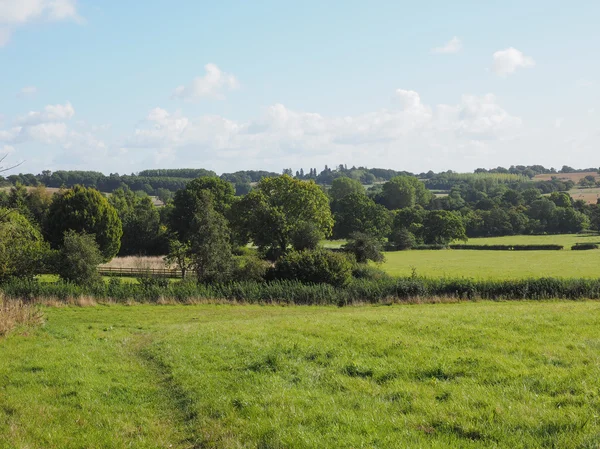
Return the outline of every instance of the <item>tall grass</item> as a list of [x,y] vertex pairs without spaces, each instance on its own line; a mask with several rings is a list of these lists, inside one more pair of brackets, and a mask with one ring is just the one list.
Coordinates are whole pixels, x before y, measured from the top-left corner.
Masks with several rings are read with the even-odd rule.
[[6,297],[26,301],[58,301],[70,303],[104,301],[123,303],[131,302],[170,303],[186,303],[220,301],[264,304],[268,303],[314,305],[347,305],[365,303],[384,303],[410,301],[453,300],[520,300],[527,299],[540,300],[556,298],[561,299],[600,299],[600,279],[577,279],[543,278],[516,280],[488,280],[461,278],[425,278],[413,276],[404,278],[356,279],[343,287],[335,287],[325,284],[305,284],[295,281],[251,282],[234,282],[219,284],[198,284],[190,282],[170,283],[166,285],[121,283],[118,279],[90,287],[84,287],[62,282],[50,283],[16,280],[4,284],[1,288]]
[[8,301],[1,297],[0,298],[0,337],[4,336],[17,327],[23,325],[38,325],[43,323],[43,317],[40,311],[32,305],[26,304],[19,300],[15,301]]

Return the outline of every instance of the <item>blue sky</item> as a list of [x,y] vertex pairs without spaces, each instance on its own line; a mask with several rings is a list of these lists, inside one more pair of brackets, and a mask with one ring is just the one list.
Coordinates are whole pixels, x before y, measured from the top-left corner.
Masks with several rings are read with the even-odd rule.
[[398,1],[203,1],[149,0],[142,2],[75,0],[0,0],[0,153],[8,153],[10,162],[24,161],[21,171],[36,172],[46,169],[79,169],[126,173],[154,167],[204,167],[220,172],[244,169],[320,168],[341,163],[415,171],[442,170],[470,171],[476,168],[540,163],[549,166],[600,166],[600,61],[596,55],[600,46],[600,2],[582,1],[455,1],[402,2]]

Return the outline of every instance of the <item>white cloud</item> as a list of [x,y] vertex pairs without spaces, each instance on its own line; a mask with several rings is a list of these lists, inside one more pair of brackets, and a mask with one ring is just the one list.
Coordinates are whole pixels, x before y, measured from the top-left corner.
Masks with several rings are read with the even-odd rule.
[[452,39],[442,46],[440,47],[433,48],[431,51],[436,54],[449,54],[458,53],[462,48],[462,42],[458,37],[454,36]]
[[18,119],[18,123],[22,125],[34,125],[49,122],[56,122],[70,119],[74,116],[75,110],[69,101],[63,105],[59,104],[46,106],[43,111],[32,111]]
[[34,86],[26,86],[21,89],[17,95],[17,96],[21,98],[33,96],[37,93],[37,88]]
[[519,68],[530,68],[535,66],[535,61],[530,57],[525,55],[520,51],[512,47],[498,51],[493,54],[493,62],[492,69],[498,76],[506,76],[512,74]]
[[0,47],[6,45],[10,39],[13,30],[29,23],[41,21],[54,21],[73,20],[79,22],[83,21],[78,14],[76,4],[78,0],[0,0]]
[[205,66],[206,73],[204,76],[195,78],[189,86],[180,86],[175,89],[173,96],[187,101],[196,101],[204,97],[220,98],[224,97],[223,91],[236,89],[240,86],[235,76],[222,71],[217,65],[210,63]]
[[594,82],[590,80],[586,79],[578,79],[576,83],[577,87],[584,88],[586,88],[594,86]]
[[520,132],[522,120],[510,114],[499,105],[494,95],[476,96],[464,96],[458,104],[429,106],[423,103],[417,91],[398,89],[394,94],[395,107],[353,116],[324,116],[317,113],[296,111],[279,104],[272,105],[258,118],[247,121],[234,121],[223,117],[207,115],[192,119],[177,112],[171,113],[161,108],[152,109],[145,119],[121,147],[132,157],[144,157],[143,164],[154,164],[157,159],[174,165],[193,164],[206,166],[211,160],[214,165],[222,164],[228,170],[259,162],[263,167],[270,165],[316,164],[320,161],[346,161],[372,165],[399,166],[404,161],[426,161],[429,157],[438,165],[444,161],[448,163],[456,158],[479,157],[495,152],[498,142],[512,139]]

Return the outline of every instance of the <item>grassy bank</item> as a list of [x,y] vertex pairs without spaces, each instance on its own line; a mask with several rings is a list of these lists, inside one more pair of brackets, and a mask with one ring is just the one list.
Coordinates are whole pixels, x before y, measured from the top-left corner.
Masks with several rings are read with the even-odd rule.
[[600,305],[594,302],[492,303],[472,303],[359,308],[227,306],[123,306],[44,309],[48,323],[27,335],[13,334],[0,341],[0,448],[42,447],[47,448],[168,448],[406,448],[529,448],[533,447],[594,448],[600,443],[600,359],[598,329],[600,322]]

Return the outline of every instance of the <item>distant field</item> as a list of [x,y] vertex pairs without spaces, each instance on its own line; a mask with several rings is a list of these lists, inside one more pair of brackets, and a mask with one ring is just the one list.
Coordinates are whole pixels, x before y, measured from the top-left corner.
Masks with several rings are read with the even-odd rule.
[[568,192],[573,199],[574,200],[583,200],[589,204],[596,204],[600,198],[600,188],[594,188],[580,189],[574,188]]
[[[479,238],[473,238],[468,240],[468,244],[473,245],[529,245],[550,244],[563,245],[567,251],[577,243],[596,243],[600,244],[600,235],[593,233],[588,234],[572,234],[550,235],[525,235]],[[459,244],[464,242],[455,242]]]
[[[472,250],[416,250],[391,252],[385,254],[386,260],[380,267],[390,275],[401,276],[411,275],[413,266],[416,270],[417,274],[430,277],[463,277],[483,279],[520,279],[532,277],[548,277],[596,278],[600,277],[600,250],[582,251],[494,251]],[[468,242],[473,243],[474,239]]]
[[0,339],[0,448],[74,449],[79,448],[282,448],[290,449],[385,448],[597,448],[600,443],[600,338],[600,305],[596,302],[545,302],[497,303],[472,303],[376,307],[176,306],[115,306],[43,308],[47,324]]
[[570,180],[576,183],[585,177],[590,175],[596,177],[596,179],[600,179],[600,175],[596,172],[583,172],[579,173],[567,173],[545,174],[541,174],[537,175],[532,179],[535,181],[548,181],[555,177],[559,179],[566,180]]

